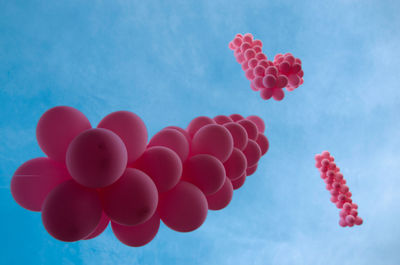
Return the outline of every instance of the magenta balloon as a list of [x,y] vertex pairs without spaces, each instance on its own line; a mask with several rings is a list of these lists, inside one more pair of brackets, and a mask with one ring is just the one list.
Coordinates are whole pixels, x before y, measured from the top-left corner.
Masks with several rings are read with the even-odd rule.
[[178,182],[182,174],[182,163],[180,159],[176,153],[170,149],[166,147],[162,146],[155,146],[147,149],[144,153],[133,165],[136,168],[146,173],[154,182],[159,192],[164,192],[174,187]]
[[264,133],[265,129],[265,124],[263,120],[263,119],[258,116],[254,115],[250,115],[252,116],[249,116],[245,119],[252,121],[257,127],[259,133]]
[[94,231],[99,223],[101,218],[102,212],[101,202],[99,198],[98,194],[95,190],[84,187],[72,180],[65,181],[52,190],[44,201],[42,209],[42,220],[45,228],[51,236],[59,240],[67,242],[71,242],[80,240],[86,237]]
[[184,181],[181,181],[171,190],[161,195],[158,210],[162,221],[171,229],[180,232],[188,232],[193,231],[200,227],[204,222],[207,216],[208,205],[206,197],[199,188],[192,184]]
[[243,150],[247,145],[248,140],[248,136],[246,131],[244,127],[237,123],[233,122],[229,123],[227,123],[223,125],[224,127],[228,129],[233,139],[234,147],[239,148],[237,149]]
[[118,111],[110,114],[103,118],[100,122],[97,127],[100,128],[104,128],[112,131],[118,135],[122,140],[125,144],[128,155],[128,164],[133,162],[142,155],[146,148],[148,137],[147,130],[145,125],[142,119],[137,115],[131,112],[127,111]]
[[226,123],[233,122],[233,121],[230,117],[223,115],[219,115],[213,118],[216,123],[222,125]]
[[175,129],[170,128],[172,129],[164,129],[159,132],[152,137],[148,145],[148,147],[157,146],[163,146],[169,148],[175,152],[180,158],[182,162],[186,161],[187,158],[189,154],[189,143],[185,136],[181,133]]
[[215,193],[211,195],[206,196],[206,197],[208,204],[208,209],[213,210],[220,210],[228,206],[232,199],[233,195],[233,187],[231,182],[229,178],[226,178],[223,186]]
[[102,211],[102,215],[99,223],[94,231],[86,237],[83,239],[86,240],[92,239],[98,236],[104,232],[110,222],[110,220],[107,215],[103,212]]
[[213,156],[205,154],[200,154],[192,157],[188,159],[183,168],[184,168],[182,176],[182,179],[195,185],[206,195],[212,194],[216,192],[221,188],[225,181],[226,176],[224,166],[218,159]]
[[145,245],[152,241],[155,237],[158,232],[160,224],[160,218],[157,211],[150,219],[143,223],[138,225],[132,226],[125,226],[111,221],[111,226],[114,234],[118,239],[119,241],[128,246],[135,247],[140,247]]
[[119,179],[126,167],[127,163],[127,151],[123,142],[116,134],[109,130],[100,128],[90,129],[83,132],[72,141],[67,152],[66,164],[69,172],[74,180],[83,185],[90,188],[100,188],[110,185]]
[[261,155],[262,155],[266,154],[269,148],[269,142],[267,138],[264,134],[259,133],[257,138],[256,142],[258,145],[261,151]]
[[240,121],[238,120],[243,120],[244,118],[242,115],[238,114],[231,114],[229,117],[235,122]]
[[236,180],[232,181],[232,185],[234,190],[236,190],[243,186],[243,183],[244,185],[246,179],[246,175],[243,175],[243,176]]
[[69,175],[65,165],[46,157],[41,158],[36,158],[28,161],[21,165],[15,172],[11,180],[11,193],[14,199],[18,204],[26,209],[33,211],[41,211],[42,205],[48,193],[61,183],[71,178]]
[[175,126],[169,126],[164,129],[174,129],[178,131],[184,135],[187,140],[189,145],[189,150],[190,148],[191,142],[191,138],[186,130],[183,129],[179,127]]
[[186,130],[188,132],[189,136],[193,138],[193,137],[198,130],[203,127],[210,124],[216,124],[216,122],[212,119],[208,117],[204,116],[201,116],[194,118],[189,124]]
[[84,114],[74,108],[66,106],[57,106],[46,111],[41,117],[37,125],[36,132],[36,136],[39,146],[48,157],[61,162],[65,162],[67,149],[71,141],[82,132],[91,128],[91,124]]
[[248,137],[248,139],[255,140],[256,140],[258,135],[258,131],[257,127],[255,123],[249,120],[244,119],[237,122],[239,124],[244,127],[247,133]]
[[232,180],[235,180],[239,178],[245,173],[247,166],[247,160],[244,154],[238,148],[234,148],[231,155],[228,160],[224,163],[225,170],[226,172],[226,176]]
[[100,195],[104,211],[111,220],[123,225],[137,225],[145,222],[153,215],[156,210],[158,202],[158,194],[156,186],[149,176],[137,169],[127,168],[123,176],[115,183],[100,190]]
[[261,151],[257,143],[251,139],[250,138],[246,147],[243,151],[244,155],[246,156],[247,162],[247,166],[250,167],[256,165],[259,160],[261,156]]
[[246,170],[246,176],[249,176],[255,173],[257,169],[258,165],[258,164],[255,165],[251,167],[248,167]]

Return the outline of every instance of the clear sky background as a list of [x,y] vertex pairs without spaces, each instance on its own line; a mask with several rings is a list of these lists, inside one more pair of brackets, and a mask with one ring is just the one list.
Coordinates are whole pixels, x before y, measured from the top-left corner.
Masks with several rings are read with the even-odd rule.
[[[2,264],[144,264],[277,265],[400,264],[400,209],[400,111],[399,49],[400,45],[400,2],[396,0],[343,0],[321,1],[302,0],[270,1],[265,0],[161,1],[16,1],[0,0],[0,236],[0,258]],[[270,149],[260,162],[258,170],[235,195],[230,205],[222,211],[210,212],[204,225],[193,233],[177,233],[162,225],[154,241],[142,248],[127,248],[113,236],[110,226],[99,238],[75,243],[59,242],[49,236],[42,226],[40,214],[28,211],[18,206],[11,196],[9,186],[12,174],[21,163],[43,155],[35,140],[35,125],[46,109],[59,105],[68,105],[77,108],[87,115],[94,126],[108,113],[119,110],[131,110],[143,118],[151,136],[167,125],[186,126],[195,116],[238,113],[245,115],[258,114],[266,121]],[[229,41],[239,32],[250,32],[264,43],[263,50],[270,59],[277,53],[291,52],[302,60],[305,74],[303,86],[287,94],[283,102],[265,101],[249,88],[249,83],[228,47]],[[338,210],[329,200],[330,196],[314,165],[314,154],[327,149],[333,154],[347,181],[364,223],[361,227],[343,228],[338,225]]]

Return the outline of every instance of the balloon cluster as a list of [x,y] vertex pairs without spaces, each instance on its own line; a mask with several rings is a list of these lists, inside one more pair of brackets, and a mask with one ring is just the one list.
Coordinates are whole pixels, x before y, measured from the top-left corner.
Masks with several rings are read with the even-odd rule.
[[290,53],[276,55],[273,61],[268,60],[266,55],[262,51],[262,40],[254,40],[252,34],[246,33],[245,35],[237,34],[233,40],[229,44],[229,48],[234,50],[234,54],[238,63],[240,63],[247,79],[251,81],[250,86],[253,91],[260,91],[260,96],[265,100],[271,99],[271,97],[278,101],[282,100],[284,97],[284,93],[283,89],[285,86],[288,91],[292,91],[303,84],[303,72],[300,59],[296,58]]
[[145,124],[136,114],[126,111],[113,112],[102,119],[96,128],[92,128],[88,119],[79,110],[65,106],[59,106],[51,109],[44,113],[38,122],[36,133],[39,146],[47,156],[33,159],[26,162],[17,169],[11,180],[11,192],[17,203],[29,210],[41,212],[44,226],[50,235],[59,240],[67,242],[91,239],[101,234],[110,223],[114,234],[123,243],[129,246],[139,247],[149,243],[157,234],[161,220],[171,229],[181,232],[188,232],[199,228],[205,221],[208,209],[217,210],[225,208],[231,201],[234,189],[240,188],[247,177],[255,172],[260,157],[267,152],[269,145],[268,140],[264,134],[265,126],[263,120],[256,115],[245,118],[237,114],[229,116],[220,115],[213,119],[202,116],[192,120],[186,130],[175,126],[165,128],[153,136],[149,142]]
[[362,218],[358,216],[358,205],[352,202],[351,198],[352,194],[349,190],[349,188],[346,184],[346,181],[343,176],[340,172],[340,168],[336,165],[334,161],[334,157],[330,155],[329,151],[325,151],[315,156],[316,164],[315,166],[319,169],[321,177],[326,183],[326,188],[331,194],[331,202],[336,204],[337,208],[342,209],[339,214],[340,218],[339,225],[343,227],[347,226],[351,227],[355,225],[361,225],[363,222]]

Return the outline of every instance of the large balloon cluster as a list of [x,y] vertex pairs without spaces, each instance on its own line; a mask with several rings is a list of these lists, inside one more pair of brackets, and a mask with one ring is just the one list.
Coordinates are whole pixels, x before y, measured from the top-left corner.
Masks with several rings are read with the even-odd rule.
[[79,110],[65,106],[59,106],[51,109],[44,113],[38,123],[36,133],[39,146],[47,156],[29,160],[19,167],[14,174],[11,183],[11,192],[17,203],[28,210],[41,212],[44,226],[50,235],[59,240],[67,242],[91,239],[101,234],[110,223],[114,234],[123,243],[129,246],[139,247],[149,243],[157,234],[161,220],[171,229],[181,232],[190,232],[200,227],[205,221],[208,209],[217,210],[225,208],[231,201],[234,189],[240,188],[248,176],[256,171],[260,157],[266,153],[269,146],[268,139],[264,134],[265,126],[263,120],[257,116],[243,117],[237,114],[229,116],[218,115],[213,119],[203,116],[193,119],[186,129],[173,126],[165,128],[153,136],[149,142],[145,124],[136,114],[126,111],[113,112],[102,119],[96,128],[92,128],[88,119]]
[[342,209],[339,214],[340,218],[339,225],[343,227],[347,226],[351,227],[355,225],[361,225],[363,222],[362,218],[358,216],[358,205],[352,202],[351,198],[352,194],[349,190],[349,188],[346,184],[346,181],[343,176],[340,172],[340,168],[336,165],[334,161],[334,157],[330,155],[329,151],[325,151],[315,156],[316,163],[316,167],[319,169],[321,177],[326,183],[326,188],[331,194],[331,202],[336,204],[337,208]]
[[283,88],[286,87],[287,91],[292,91],[303,84],[303,77],[304,73],[302,69],[301,60],[295,57],[290,53],[276,55],[273,61],[268,60],[266,55],[262,51],[262,40],[254,40],[252,34],[246,33],[245,35],[237,34],[233,40],[229,44],[229,48],[234,50],[234,54],[238,63],[240,63],[247,79],[251,81],[250,86],[253,91],[260,91],[260,96],[265,100],[271,99],[271,97],[278,101],[282,100],[284,97],[284,93]]

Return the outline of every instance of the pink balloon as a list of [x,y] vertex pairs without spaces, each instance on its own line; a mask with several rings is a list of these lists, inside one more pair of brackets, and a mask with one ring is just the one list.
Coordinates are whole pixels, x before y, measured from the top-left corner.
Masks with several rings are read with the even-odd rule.
[[246,178],[246,175],[243,175],[243,176],[236,180],[232,181],[232,185],[234,190],[236,190],[242,187],[245,182]]
[[255,123],[249,120],[245,119],[237,122],[239,124],[244,127],[247,133],[249,139],[254,140],[256,140],[258,135],[258,131],[257,127]]
[[162,146],[155,146],[147,149],[144,153],[132,166],[142,171],[148,175],[152,179],[156,186],[159,192],[164,192],[174,187],[179,181],[182,174],[182,163],[180,159],[176,153],[170,149],[166,147]]
[[152,241],[155,237],[158,232],[160,224],[160,218],[157,211],[150,219],[143,223],[138,225],[132,226],[126,226],[113,222],[111,222],[112,229],[114,234],[120,242],[128,246],[135,247],[140,247],[145,245]]
[[265,100],[267,100],[271,98],[273,94],[273,89],[269,88],[265,88],[267,89],[262,89],[260,93],[261,98]]
[[242,115],[238,114],[231,114],[229,117],[235,122],[240,121],[238,120],[243,120],[244,118]]
[[91,128],[91,124],[84,114],[74,108],[66,106],[57,106],[46,111],[41,117],[37,125],[36,131],[36,135],[39,146],[48,157],[61,162],[65,162],[67,149],[71,141],[82,132]]
[[113,184],[123,173],[127,164],[127,151],[123,142],[116,134],[111,131],[106,129],[97,128],[95,129],[90,129],[83,132],[72,141],[67,151],[66,164],[69,172],[74,180],[87,187],[94,188],[104,187]]
[[209,154],[214,156],[219,159],[222,163],[226,161],[232,153],[233,147],[233,139],[228,129],[221,125],[214,124],[210,124],[203,127],[193,136],[192,147],[192,154]]
[[156,210],[158,202],[158,194],[156,186],[149,176],[137,169],[127,168],[123,176],[115,183],[100,190],[100,195],[104,211],[111,220],[123,225],[137,225],[145,222],[153,215]]
[[164,129],[174,129],[178,131],[183,135],[184,135],[188,142],[189,146],[189,150],[190,150],[191,140],[191,138],[187,131],[179,127],[175,126],[169,126]]
[[104,128],[112,131],[118,135],[125,144],[128,155],[128,164],[133,162],[142,155],[146,148],[148,137],[146,126],[140,117],[133,113],[128,111],[118,111],[110,114],[103,118],[100,122],[97,127],[100,128]]
[[232,199],[233,195],[233,187],[231,182],[228,177],[227,179],[226,177],[224,185],[215,193],[211,195],[206,196],[206,197],[208,204],[208,209],[213,210],[220,210],[228,206]]
[[100,234],[104,232],[104,231],[107,227],[110,221],[110,220],[107,215],[103,212],[102,211],[102,215],[99,223],[94,231],[86,237],[83,239],[86,240],[92,239],[94,238],[100,235]]
[[233,121],[230,117],[223,115],[219,115],[215,117],[214,116],[214,121],[218,124],[222,125],[226,123],[232,122]]
[[230,157],[229,158],[224,164],[226,175],[226,176],[232,180],[238,179],[239,178],[245,173],[247,166],[247,160],[244,154],[238,148],[234,148]]
[[36,158],[28,161],[21,165],[15,172],[11,180],[11,193],[14,199],[18,204],[26,209],[33,211],[41,211],[42,205],[46,197],[50,192],[52,190],[61,183],[71,178],[69,175],[66,166],[52,159],[41,157],[43,158]]
[[267,152],[269,148],[269,142],[267,138],[264,134],[259,133],[257,138],[256,142],[260,148],[261,152],[261,155],[265,155]]
[[67,242],[71,242],[80,240],[86,237],[94,231],[99,223],[101,218],[102,210],[101,202],[96,191],[91,189],[86,188],[78,184],[74,180],[69,180],[62,183],[52,190],[46,198],[43,204],[42,211],[42,220],[45,228],[50,235],[59,240]]
[[201,155],[196,155],[188,159],[184,166],[182,177],[183,180],[191,183],[197,186],[205,195],[209,195],[215,193],[221,188],[225,181],[226,176],[224,166],[218,159],[213,156],[205,154],[199,154]]
[[207,216],[208,204],[205,196],[198,187],[192,184],[184,181],[181,181],[171,190],[161,195],[158,210],[162,221],[171,229],[180,232],[188,232],[193,231],[200,227],[204,222]]
[[190,137],[194,138],[193,137],[198,130],[203,127],[210,124],[216,124],[216,122],[212,119],[208,117],[204,116],[201,116],[194,118],[190,123],[186,129],[190,136]]
[[255,165],[251,167],[248,167],[246,170],[246,176],[249,176],[255,173],[257,169],[258,165],[258,164]]
[[276,78],[275,76],[270,74],[266,74],[264,78],[263,79],[263,83],[266,88],[275,88],[276,84]]
[[280,101],[284,98],[284,93],[282,89],[280,88],[275,88],[273,91],[273,95],[272,95],[275,100]]
[[244,127],[237,123],[233,122],[229,123],[224,124],[224,127],[228,129],[233,139],[234,148],[235,147],[239,149],[242,150],[247,146],[248,138],[247,132]]
[[363,223],[363,219],[361,217],[357,216],[355,219],[355,224],[357,225],[361,225]]
[[249,116],[245,119],[252,121],[257,127],[259,133],[264,133],[265,129],[265,124],[262,118],[258,116],[254,115],[250,115],[252,116]]
[[339,225],[342,227],[346,227],[347,225],[347,223],[345,219],[343,218],[341,218],[339,222]]
[[257,164],[261,156],[261,151],[257,143],[251,139],[250,138],[246,147],[243,151],[244,155],[246,156],[247,162],[247,166],[250,167],[251,167]]
[[186,138],[183,134],[174,129],[163,129],[152,137],[148,145],[148,147],[159,146],[163,146],[169,148],[177,154],[183,163],[187,158],[189,154],[189,143]]

